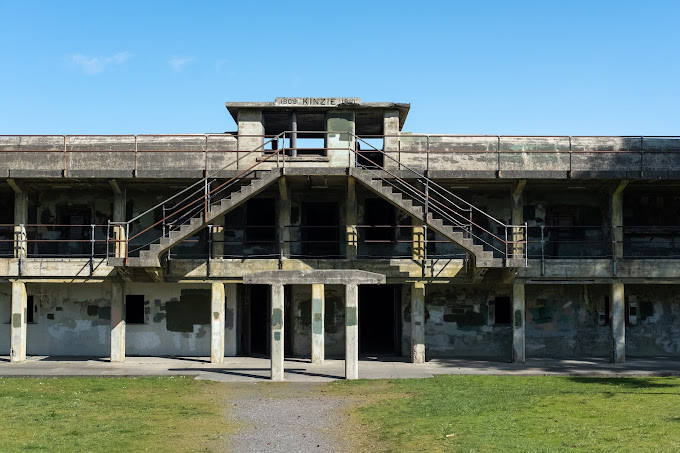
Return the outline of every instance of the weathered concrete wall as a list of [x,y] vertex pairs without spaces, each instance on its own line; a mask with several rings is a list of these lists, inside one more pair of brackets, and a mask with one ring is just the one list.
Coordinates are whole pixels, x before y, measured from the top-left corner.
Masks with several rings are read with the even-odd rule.
[[[511,357],[512,335],[510,324],[493,324],[489,318],[489,301],[493,301],[498,296],[509,296],[511,288],[507,286],[466,286],[446,284],[426,284],[425,289],[425,349],[427,358],[448,356],[459,357],[503,357],[507,358]],[[410,285],[402,285],[402,352],[410,352],[410,322],[411,318],[410,297]]]
[[11,326],[10,322],[11,316],[11,283],[0,283],[0,355],[9,356],[11,348]]
[[[126,285],[126,294],[139,294],[144,296],[145,324],[126,324],[126,339],[127,355],[169,355],[210,356],[210,285],[153,284],[133,283]],[[229,315],[225,313],[225,320],[229,319]],[[230,324],[225,321],[225,329]],[[225,350],[229,348],[225,342]]]
[[[344,356],[344,317],[345,287],[341,285],[325,285],[325,311],[324,328],[325,356],[328,358]],[[311,301],[312,293],[310,285],[293,285],[293,299],[292,303],[293,315],[293,353],[295,357],[310,357],[312,337],[311,333]]]
[[[626,312],[625,316],[626,324],[626,356],[680,356],[680,294],[676,285],[625,285]],[[630,304],[637,304],[637,318],[634,324],[629,316]]]
[[600,322],[600,313],[605,313],[605,298],[610,293],[607,285],[525,285],[526,301],[526,357],[582,358],[587,357],[608,357],[610,344],[609,326]]

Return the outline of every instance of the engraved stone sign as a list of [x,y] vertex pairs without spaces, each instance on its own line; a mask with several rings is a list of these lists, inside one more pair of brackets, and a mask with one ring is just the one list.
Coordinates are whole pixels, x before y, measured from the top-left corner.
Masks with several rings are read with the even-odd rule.
[[322,98],[312,97],[305,97],[301,98],[293,97],[276,97],[274,103],[275,105],[286,106],[300,106],[323,107],[335,107],[342,104],[361,104],[361,98],[334,97],[326,97]]

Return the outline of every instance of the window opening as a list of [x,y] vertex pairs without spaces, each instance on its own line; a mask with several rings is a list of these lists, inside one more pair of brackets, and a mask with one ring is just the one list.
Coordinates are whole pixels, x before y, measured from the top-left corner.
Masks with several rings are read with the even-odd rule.
[[144,304],[144,295],[126,295],[125,319],[127,324],[144,324],[145,313]]

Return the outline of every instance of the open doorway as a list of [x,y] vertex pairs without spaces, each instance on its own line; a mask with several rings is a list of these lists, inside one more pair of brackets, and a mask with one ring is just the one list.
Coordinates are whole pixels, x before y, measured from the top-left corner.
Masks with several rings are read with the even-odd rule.
[[359,285],[359,352],[363,355],[401,355],[401,335],[400,298],[399,285]]
[[302,255],[306,257],[338,257],[340,244],[339,237],[339,206],[337,202],[314,202],[314,203],[302,203]]
[[[240,334],[241,354],[245,356],[262,357],[270,357],[271,347],[271,285],[243,285],[239,308],[241,314],[240,323]],[[292,298],[290,286],[284,286],[284,355],[290,356],[292,349],[292,314],[290,306]]]

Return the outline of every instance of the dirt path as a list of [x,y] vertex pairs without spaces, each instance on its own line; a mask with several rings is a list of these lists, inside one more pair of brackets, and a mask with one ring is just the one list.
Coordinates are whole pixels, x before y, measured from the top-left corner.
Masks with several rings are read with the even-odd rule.
[[227,451],[241,452],[346,452],[350,450],[348,443],[341,438],[341,428],[351,399],[330,395],[322,390],[324,384],[310,383],[265,383],[261,384],[234,384],[236,396],[229,400],[229,413],[231,418],[241,425],[237,433],[232,435],[227,446]]

